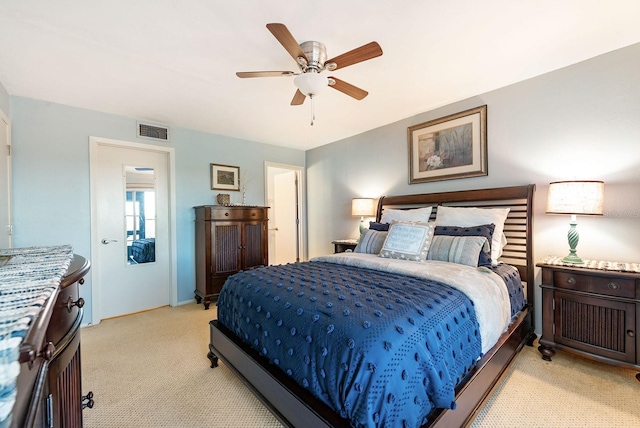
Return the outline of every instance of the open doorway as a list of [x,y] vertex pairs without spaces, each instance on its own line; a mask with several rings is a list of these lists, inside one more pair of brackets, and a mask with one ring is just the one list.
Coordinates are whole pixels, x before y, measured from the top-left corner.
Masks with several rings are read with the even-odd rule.
[[304,241],[303,202],[303,167],[266,162],[265,167],[266,198],[269,208],[269,259],[271,264],[285,264],[305,260],[306,256]]

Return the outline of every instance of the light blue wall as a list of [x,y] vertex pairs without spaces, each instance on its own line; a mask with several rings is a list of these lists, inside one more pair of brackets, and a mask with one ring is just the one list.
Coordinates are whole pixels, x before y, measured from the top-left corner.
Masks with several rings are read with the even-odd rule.
[[10,97],[8,93],[2,83],[1,81],[0,84],[0,110],[9,118],[11,117],[10,112]]
[[[136,138],[136,119],[113,115],[20,97],[12,97],[13,187],[15,237],[14,246],[19,247],[42,245],[72,244],[75,252],[91,259],[90,227],[89,135],[150,144],[151,140]],[[195,286],[193,206],[214,203],[214,196],[219,192],[210,190],[210,162],[239,166],[248,183],[247,204],[264,204],[264,161],[304,166],[304,152],[180,128],[172,128],[171,141],[168,145],[175,148],[176,173],[178,302],[187,301],[192,298]],[[87,300],[85,322],[91,322],[91,284],[88,280],[82,288],[83,297]],[[237,192],[232,192],[232,202],[241,202]]]
[[[537,260],[549,254],[564,255],[568,254],[567,234],[569,217],[544,214],[549,181],[570,179],[595,179],[605,181],[605,217],[579,217],[580,241],[577,253],[586,259],[640,262],[640,108],[640,43],[578,64],[431,111],[343,140],[307,151],[308,236],[309,258],[332,251],[331,240],[357,237],[359,219],[350,215],[350,198],[423,193],[528,184],[536,183],[534,226],[534,255]],[[408,185],[408,158],[407,127],[486,104],[488,108],[488,176],[412,185]]]

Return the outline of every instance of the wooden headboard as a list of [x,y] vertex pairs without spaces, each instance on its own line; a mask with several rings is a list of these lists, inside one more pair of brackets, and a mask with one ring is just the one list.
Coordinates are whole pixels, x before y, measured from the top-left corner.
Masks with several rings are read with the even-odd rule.
[[[534,303],[534,271],[532,234],[533,230],[533,195],[535,188],[534,183],[530,185],[485,189],[398,196],[384,196],[379,199],[376,220],[380,221],[384,208],[408,209],[431,205],[435,208],[441,205],[450,206],[496,208],[511,208],[505,222],[504,233],[507,239],[507,244],[504,248],[500,260],[518,268],[522,281],[526,283],[526,297],[530,305]],[[435,219],[438,209],[433,209],[431,220]]]

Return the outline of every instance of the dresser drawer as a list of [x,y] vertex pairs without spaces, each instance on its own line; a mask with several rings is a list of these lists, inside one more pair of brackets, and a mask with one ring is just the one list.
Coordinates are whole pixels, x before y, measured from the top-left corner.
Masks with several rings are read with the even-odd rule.
[[265,212],[267,210],[255,208],[257,209],[244,209],[240,210],[230,209],[226,209],[212,210],[211,215],[211,220],[264,220],[266,217]]
[[585,275],[556,271],[553,276],[554,285],[561,288],[612,296],[634,298],[635,296],[635,281],[630,279],[626,279],[602,276]]
[[47,331],[47,340],[57,345],[71,328],[73,324],[80,315],[80,309],[78,308],[79,292],[78,282],[75,282],[60,290],[50,322]]
[[205,206],[201,207],[196,207],[196,221],[203,221],[236,220],[266,220],[268,211],[267,207],[257,207],[235,206],[228,207],[224,206]]

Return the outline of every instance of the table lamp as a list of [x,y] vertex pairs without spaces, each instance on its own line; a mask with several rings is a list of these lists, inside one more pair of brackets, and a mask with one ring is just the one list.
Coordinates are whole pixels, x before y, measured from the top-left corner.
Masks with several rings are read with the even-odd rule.
[[546,213],[551,214],[571,214],[570,228],[568,232],[568,240],[570,248],[570,253],[562,259],[563,263],[582,264],[583,260],[577,255],[576,250],[579,240],[579,236],[577,228],[577,215],[603,215],[604,185],[603,181],[558,181],[560,182],[550,182],[548,195]]
[[364,228],[364,216],[370,217],[374,216],[374,199],[370,198],[353,198],[352,201],[352,216],[360,216],[360,225],[359,229],[361,235]]

